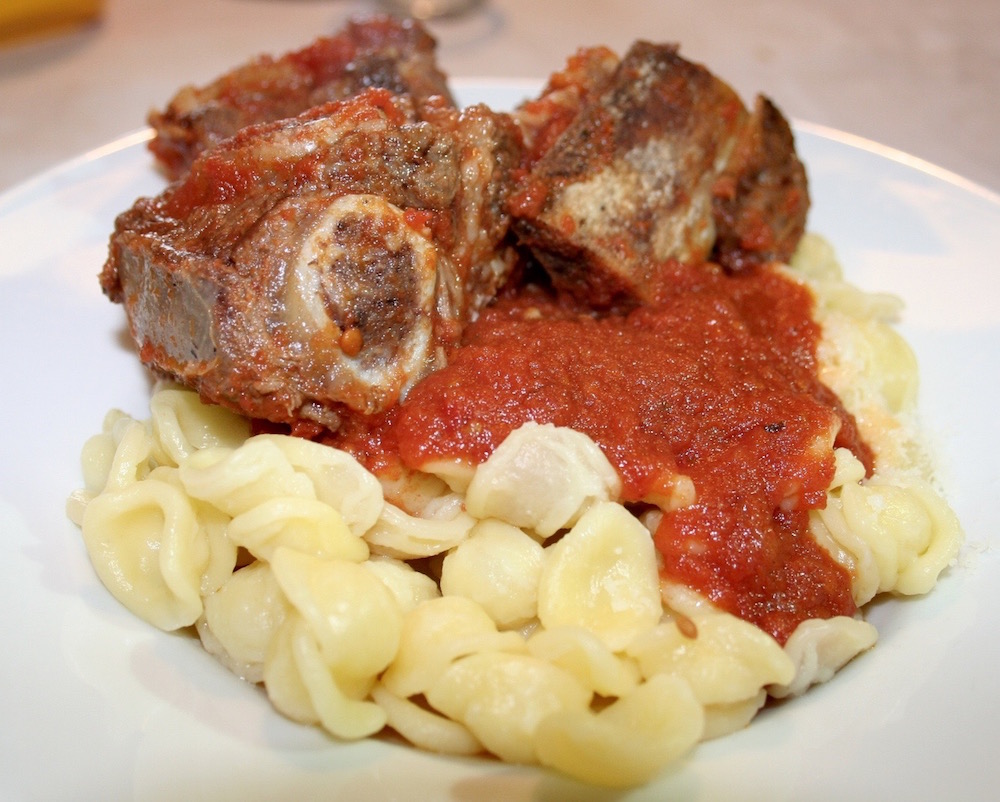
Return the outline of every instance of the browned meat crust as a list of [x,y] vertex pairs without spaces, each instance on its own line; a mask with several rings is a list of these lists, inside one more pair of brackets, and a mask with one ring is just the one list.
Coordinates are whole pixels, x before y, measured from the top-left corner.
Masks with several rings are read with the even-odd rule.
[[717,234],[712,258],[729,270],[736,271],[773,261],[784,262],[790,258],[805,230],[809,199],[806,170],[796,155],[794,137],[788,122],[769,99],[759,95],[752,115],[721,178],[716,184],[713,199],[713,212]]
[[289,423],[305,420],[336,430],[344,406],[369,415],[389,407],[440,361],[442,346],[456,338],[467,318],[493,296],[512,266],[503,244],[509,219],[504,212],[510,171],[520,162],[519,136],[510,119],[479,105],[460,112],[439,104],[416,109],[412,101],[375,88],[348,100],[326,104],[298,117],[248,128],[200,156],[185,177],[155,198],[141,199],[117,220],[101,282],[110,299],[124,303],[132,333],[148,366],[198,389],[202,397],[257,418]]
[[[540,93],[509,116],[478,105],[459,112],[446,94],[445,79],[433,64],[433,41],[417,23],[378,19],[349,25],[344,32],[278,60],[262,59],[227,74],[204,90],[183,90],[162,116],[153,149],[180,177],[157,197],[141,199],[117,219],[100,283],[110,299],[123,304],[142,358],[152,369],[197,389],[204,399],[308,434],[337,429],[345,413],[369,415],[388,409],[438,365],[464,327],[515,273],[513,229],[558,287],[595,309],[654,302],[673,261],[719,264],[733,272],[790,256],[804,228],[809,192],[789,126],[774,105],[760,97],[750,113],[731,88],[703,67],[680,58],[675,46],[637,42],[621,60],[605,47],[580,50]],[[289,117],[292,108],[344,93],[350,95]]]
[[582,48],[568,59],[565,68],[552,74],[538,98],[525,101],[512,113],[524,136],[525,148],[524,166],[529,169],[550,149],[578,114],[586,101],[611,78],[620,61],[617,55],[605,47]]
[[438,95],[454,106],[444,73],[438,69],[435,59],[436,42],[419,22],[380,16],[365,19],[352,20],[337,35],[320,38],[306,48],[275,58],[265,55],[231,71],[201,88],[187,86],[181,89],[162,111],[151,111],[148,120],[156,134],[149,147],[170,179],[179,177],[199,153],[249,125],[294,116],[322,103],[347,98],[369,87],[385,88],[396,94],[409,94],[422,101]]
[[[574,94],[580,108],[530,169],[511,203],[515,233],[551,275],[556,286],[597,307],[653,301],[662,266],[674,260],[691,264],[717,260],[731,270],[790,256],[804,227],[808,199],[805,172],[796,156],[790,130],[775,106],[762,99],[751,115],[733,90],[703,67],[679,57],[676,46],[636,42],[605,81]],[[573,104],[558,104],[563,115]]]

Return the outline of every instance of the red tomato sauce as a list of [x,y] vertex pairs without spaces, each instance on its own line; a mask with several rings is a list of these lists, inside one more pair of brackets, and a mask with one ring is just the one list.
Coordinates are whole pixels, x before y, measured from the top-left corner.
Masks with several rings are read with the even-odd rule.
[[871,468],[871,455],[836,396],[817,380],[815,350],[818,334],[810,292],[774,271],[760,270],[733,277],[707,268],[674,265],[656,304],[627,313],[598,316],[540,292],[523,291],[486,309],[449,356],[449,364],[413,388],[402,405],[372,423],[349,422],[334,442],[358,454],[374,470],[385,470],[396,460],[416,470],[436,460],[458,458],[478,465],[512,431],[527,421],[567,426],[589,435],[599,446],[622,477],[624,502],[640,505],[679,472],[692,478],[698,497],[693,505],[664,513],[653,540],[663,559],[662,574],[696,589],[724,609],[755,624],[784,642],[801,620],[854,614],[849,573],[815,542],[808,529],[808,510],[822,506],[834,467],[830,445],[848,446]]

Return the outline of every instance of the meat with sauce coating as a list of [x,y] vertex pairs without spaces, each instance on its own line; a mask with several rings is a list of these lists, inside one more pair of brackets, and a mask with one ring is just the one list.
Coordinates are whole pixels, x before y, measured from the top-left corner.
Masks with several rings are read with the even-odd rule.
[[141,199],[118,218],[100,283],[108,297],[125,305],[131,332],[147,365],[198,390],[203,398],[256,418],[336,429],[344,408],[371,415],[390,406],[440,361],[443,346],[457,337],[466,319],[493,296],[511,268],[505,207],[509,171],[520,161],[520,140],[511,120],[480,105],[461,111],[435,104],[417,109],[411,100],[374,88],[348,100],[322,106],[296,118],[250,127],[198,157],[187,176],[154,198]]
[[[556,286],[597,307],[651,302],[655,298],[660,266],[672,260],[687,264],[715,261],[732,270],[790,257],[804,229],[808,198],[805,172],[796,155],[790,129],[773,104],[761,98],[751,114],[732,88],[701,66],[681,58],[675,46],[636,42],[602,84],[585,83],[574,115],[528,170],[527,176],[511,202],[515,233],[551,275]],[[527,138],[538,138],[534,116],[521,113],[518,118],[529,127]],[[555,107],[563,116],[574,107],[562,102]]]
[[446,78],[436,64],[436,42],[420,22],[382,15],[350,20],[336,35],[318,38],[310,45],[277,58],[263,55],[222,75],[203,87],[187,86],[179,90],[162,111],[152,111],[148,119],[156,134],[149,147],[168,176],[175,179],[185,172],[197,155],[249,125],[295,116],[328,101],[345,99],[369,88],[384,88],[396,94],[411,94],[419,103],[436,96],[454,106]]

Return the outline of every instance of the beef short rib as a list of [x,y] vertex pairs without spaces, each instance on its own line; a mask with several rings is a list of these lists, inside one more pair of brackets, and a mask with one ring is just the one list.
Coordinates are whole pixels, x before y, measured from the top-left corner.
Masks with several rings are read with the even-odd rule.
[[329,101],[346,99],[367,88],[384,88],[396,94],[408,94],[421,101],[437,96],[454,106],[445,76],[435,62],[436,41],[419,22],[384,16],[351,20],[334,36],[320,37],[307,47],[275,58],[265,54],[219,77],[203,87],[186,86],[179,90],[164,109],[151,112],[148,119],[156,134],[149,147],[170,179],[180,177],[200,151],[215,145],[249,125],[294,116]]
[[325,104],[297,117],[249,127],[195,159],[188,174],[156,197],[142,199],[118,217],[100,282],[107,296],[123,304],[142,358],[152,369],[197,389],[203,398],[256,418],[336,429],[345,408],[371,415],[392,405],[441,360],[443,348],[458,337],[465,322],[493,295],[512,267],[511,251],[503,244],[509,220],[505,212],[509,173],[520,161],[520,138],[510,118],[478,105],[462,111],[437,103],[422,106],[382,89],[371,89],[347,100]]
[[[526,176],[511,200],[514,231],[551,275],[555,286],[596,307],[652,302],[662,266],[673,260],[685,263],[715,262],[732,271],[790,257],[804,229],[809,200],[805,171],[797,157],[790,128],[774,105],[762,97],[751,114],[732,88],[701,66],[683,59],[674,46],[639,41],[615,64],[601,50],[579,53],[534,102],[525,104],[516,114],[531,147]],[[548,126],[540,111],[551,108]]]

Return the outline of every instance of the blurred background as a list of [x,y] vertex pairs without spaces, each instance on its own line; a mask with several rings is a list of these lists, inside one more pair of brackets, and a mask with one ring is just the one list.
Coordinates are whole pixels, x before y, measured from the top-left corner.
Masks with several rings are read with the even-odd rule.
[[[543,79],[581,45],[606,44],[620,53],[636,38],[680,43],[682,56],[704,63],[749,101],[759,91],[771,97],[787,116],[836,128],[892,146],[1000,192],[1000,2],[993,0],[897,0],[888,4],[857,0],[481,0],[467,14],[430,20],[427,25],[439,42],[439,63],[453,78]],[[0,192],[53,165],[144,126],[148,109],[163,106],[181,85],[203,83],[260,53],[280,54],[337,29],[349,15],[376,11],[378,3],[336,0],[4,0],[0,8]]]

